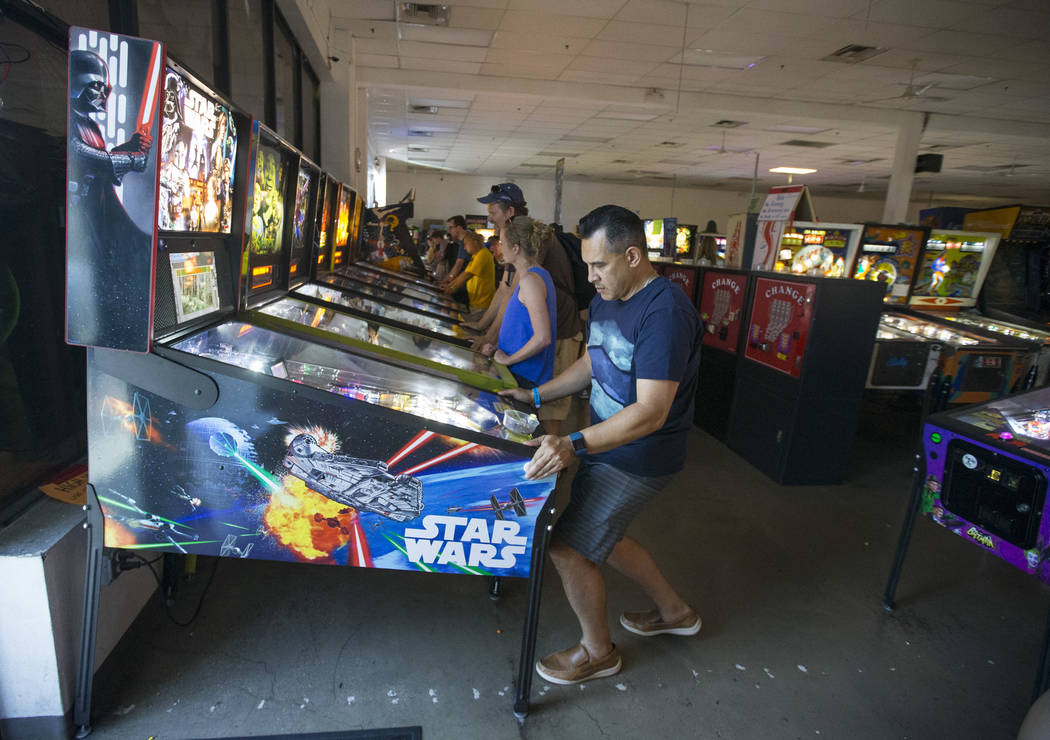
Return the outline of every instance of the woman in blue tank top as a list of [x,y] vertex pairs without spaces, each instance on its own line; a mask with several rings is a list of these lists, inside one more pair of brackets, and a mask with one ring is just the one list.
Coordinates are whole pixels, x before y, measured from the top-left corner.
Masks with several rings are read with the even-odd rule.
[[555,349],[556,302],[555,289],[549,273],[538,264],[540,246],[551,237],[551,227],[526,216],[518,216],[505,224],[500,235],[500,250],[504,261],[514,266],[518,283],[507,303],[498,338],[498,347],[493,355],[494,361],[507,365],[522,385],[529,387],[541,385],[553,377]]

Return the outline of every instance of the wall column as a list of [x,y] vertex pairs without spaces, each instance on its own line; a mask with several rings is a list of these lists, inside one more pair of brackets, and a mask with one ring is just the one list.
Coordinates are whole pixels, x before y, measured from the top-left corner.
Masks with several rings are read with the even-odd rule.
[[883,223],[892,224],[900,223],[906,220],[911,197],[914,172],[918,150],[924,127],[924,114],[916,113],[899,124],[894,161],[882,218]]

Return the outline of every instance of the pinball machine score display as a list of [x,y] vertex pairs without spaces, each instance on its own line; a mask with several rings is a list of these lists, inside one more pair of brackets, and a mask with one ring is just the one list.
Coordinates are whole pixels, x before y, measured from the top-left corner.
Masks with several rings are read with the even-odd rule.
[[[554,477],[530,482],[522,470],[534,451],[503,425],[504,412],[515,406],[469,382],[502,387],[506,380],[496,367],[451,368],[467,350],[372,321],[362,341],[345,341],[366,322],[350,315],[336,325],[337,311],[290,301],[285,294],[303,280],[304,264],[335,263],[334,251],[352,246],[354,192],[327,176],[319,188],[320,170],[286,142],[243,114],[171,61],[167,69],[172,97],[164,97],[163,46],[142,40],[101,34],[128,46],[129,79],[153,81],[130,107],[144,120],[165,118],[150,157],[163,150],[171,171],[161,210],[155,180],[126,178],[123,198],[152,200],[153,234],[110,233],[116,250],[156,246],[156,267],[120,278],[139,281],[134,294],[156,298],[123,314],[133,320],[114,333],[99,330],[105,282],[68,293],[67,313],[77,321],[77,339],[87,342],[89,501],[104,517],[106,547],[438,573],[530,577],[531,583],[515,712],[527,713],[539,586]],[[90,268],[97,233],[87,230],[113,216],[101,202],[80,201],[86,218],[67,230],[69,270]],[[98,591],[86,598],[81,673],[88,697],[78,690],[76,722],[87,725]],[[223,134],[192,137],[183,172],[181,134],[186,127]],[[97,32],[72,28],[71,49],[94,43]],[[127,161],[148,170],[144,134]],[[310,254],[319,227],[317,261]]]

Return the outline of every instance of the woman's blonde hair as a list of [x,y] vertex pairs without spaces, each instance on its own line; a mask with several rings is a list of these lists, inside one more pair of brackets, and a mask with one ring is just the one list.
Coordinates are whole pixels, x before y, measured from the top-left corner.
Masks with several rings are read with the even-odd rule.
[[542,256],[544,248],[553,235],[552,227],[540,221],[527,216],[517,216],[504,224],[501,239],[505,236],[508,242],[505,246],[518,245],[529,260],[537,260]]

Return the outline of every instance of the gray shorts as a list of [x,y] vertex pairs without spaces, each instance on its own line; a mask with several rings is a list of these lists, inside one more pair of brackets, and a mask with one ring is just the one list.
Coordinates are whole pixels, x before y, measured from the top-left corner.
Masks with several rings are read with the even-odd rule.
[[634,475],[606,463],[583,461],[572,483],[570,502],[556,523],[552,535],[554,539],[578,552],[592,562],[600,564],[605,561],[615,546],[623,537],[632,520],[657,493],[669,483],[673,476],[645,477]]

